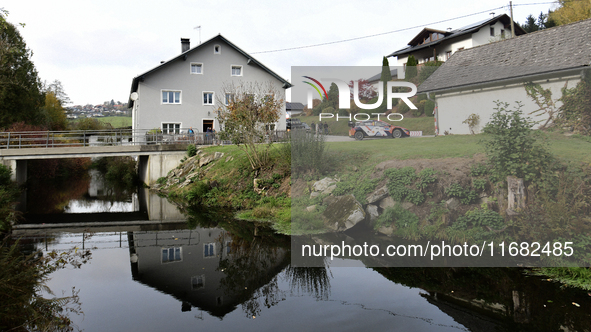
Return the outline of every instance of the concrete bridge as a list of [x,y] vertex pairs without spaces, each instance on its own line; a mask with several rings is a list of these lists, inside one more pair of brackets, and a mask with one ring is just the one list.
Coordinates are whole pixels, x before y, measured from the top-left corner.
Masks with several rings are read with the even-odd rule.
[[130,130],[63,131],[57,132],[20,132],[0,133],[0,163],[13,169],[13,180],[22,185],[27,179],[27,161],[39,159],[82,158],[127,156],[138,156],[138,172],[141,180],[149,186],[180,164],[180,160],[185,156],[185,152],[188,144],[197,144],[204,145],[217,143],[213,137],[190,135],[178,133],[163,134],[159,132],[151,134],[149,130]]

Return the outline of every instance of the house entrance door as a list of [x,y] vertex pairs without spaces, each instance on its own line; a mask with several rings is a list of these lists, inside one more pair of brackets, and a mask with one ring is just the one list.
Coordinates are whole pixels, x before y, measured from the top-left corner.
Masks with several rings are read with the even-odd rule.
[[203,123],[202,133],[203,132],[207,132],[208,126],[212,131],[214,128],[214,121],[212,120],[205,120],[204,118]]

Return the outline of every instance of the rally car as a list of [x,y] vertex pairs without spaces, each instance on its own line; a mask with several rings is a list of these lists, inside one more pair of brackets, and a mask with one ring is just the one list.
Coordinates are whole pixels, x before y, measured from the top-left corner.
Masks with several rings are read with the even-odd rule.
[[349,122],[349,126],[352,128],[349,131],[349,137],[354,138],[357,140],[361,140],[366,137],[385,138],[399,138],[406,137],[410,136],[410,131],[404,127],[396,126],[386,122],[377,120],[370,120],[352,123],[354,122]]

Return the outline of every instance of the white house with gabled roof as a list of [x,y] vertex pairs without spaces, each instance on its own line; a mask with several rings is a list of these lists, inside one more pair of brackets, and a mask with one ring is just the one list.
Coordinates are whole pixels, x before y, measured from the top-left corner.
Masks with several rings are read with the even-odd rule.
[[[218,35],[191,49],[189,39],[181,39],[182,52],[177,56],[133,78],[132,82],[129,106],[132,110],[132,129],[160,129],[164,134],[186,132],[191,126],[195,132],[206,132],[208,128],[220,131],[220,126],[215,116],[218,102],[224,99],[222,88],[227,85],[253,82],[264,83],[270,82],[285,101],[285,91],[291,84],[221,35]],[[285,130],[285,106],[276,125],[277,130]]]
[[474,131],[479,132],[489,120],[495,111],[496,101],[509,103],[512,110],[517,101],[523,105],[521,110],[541,126],[551,123],[550,114],[539,106],[526,91],[525,84],[532,83],[551,92],[556,111],[563,103],[558,99],[562,96],[562,89],[575,87],[581,80],[591,74],[591,18],[578,22],[546,29],[509,39],[464,50],[458,52],[440,67],[418,87],[418,93],[425,93],[436,102],[436,133],[470,134],[470,127],[463,122],[472,114],[479,115],[480,122]]

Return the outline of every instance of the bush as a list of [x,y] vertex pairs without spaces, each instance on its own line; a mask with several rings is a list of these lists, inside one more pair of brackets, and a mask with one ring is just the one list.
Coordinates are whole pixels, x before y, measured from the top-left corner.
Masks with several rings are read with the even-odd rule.
[[341,116],[349,116],[349,111],[348,111],[345,109],[339,109],[338,111],[338,115]]
[[410,109],[408,105],[405,104],[407,103],[401,102],[403,103],[399,103],[398,108],[398,113],[403,114],[407,113]]
[[394,223],[398,229],[411,227],[418,225],[419,219],[414,213],[405,209],[399,204],[395,205],[397,206],[386,208],[384,211],[378,218],[376,222],[376,227],[387,225]]
[[189,158],[195,156],[197,152],[197,149],[195,145],[193,144],[191,144],[187,146],[187,155]]
[[125,187],[131,187],[137,184],[139,179],[137,175],[136,168],[136,164],[135,160],[131,157],[112,157],[110,158],[103,158],[103,160],[106,160],[106,166],[105,179],[110,182],[118,186]]
[[521,109],[523,105],[519,101],[513,111],[508,110],[509,103],[496,101],[497,105],[489,123],[484,127],[484,133],[489,135],[488,139],[483,142],[486,153],[492,166],[495,181],[502,181],[510,175],[530,181],[541,176],[542,172],[548,168],[553,157],[546,147],[544,143],[539,141],[536,136],[542,134],[531,129],[535,123],[528,118],[524,118]]
[[186,194],[186,199],[192,203],[197,203],[201,202],[209,191],[210,187],[207,183],[203,181],[198,181],[200,182],[197,182],[192,186],[190,191]]
[[425,102],[427,101],[423,100],[416,104],[417,108],[416,110],[411,110],[413,115],[417,117],[418,117],[424,114]]
[[478,209],[467,211],[465,215],[458,218],[452,227],[458,229],[467,229],[471,227],[486,226],[490,227],[494,229],[500,229],[504,224],[504,219],[497,212],[490,210],[486,208],[481,208],[483,209]]
[[422,83],[437,70],[439,66],[440,66],[444,63],[440,61],[430,61],[425,63],[423,67],[421,69],[418,75],[419,81],[418,83],[420,84]]
[[73,130],[95,130],[110,129],[113,127],[109,124],[106,124],[102,122],[95,118],[83,118],[71,124]]
[[449,197],[454,197],[460,199],[461,204],[468,205],[474,203],[478,198],[478,194],[474,190],[470,190],[464,189],[459,183],[454,183],[449,187],[445,189],[445,194]]
[[293,173],[297,177],[298,172],[315,171],[323,172],[329,168],[331,163],[331,158],[328,158],[326,151],[326,145],[324,139],[324,135],[315,135],[301,130],[299,131],[292,131],[290,139],[291,155],[291,168]]
[[11,176],[12,172],[11,168],[5,166],[1,164],[0,165],[0,186],[3,186],[10,185],[12,181],[11,180]]
[[332,107],[327,107],[323,109],[322,112],[323,113],[328,113],[333,114],[335,113],[335,109]]
[[427,100],[425,101],[424,110],[424,115],[425,113],[428,117],[432,117],[434,116],[435,102],[431,100]]

